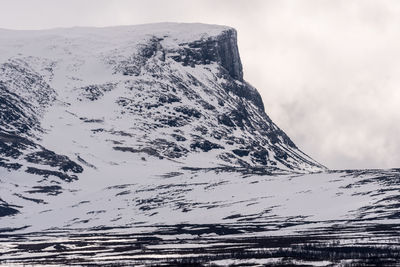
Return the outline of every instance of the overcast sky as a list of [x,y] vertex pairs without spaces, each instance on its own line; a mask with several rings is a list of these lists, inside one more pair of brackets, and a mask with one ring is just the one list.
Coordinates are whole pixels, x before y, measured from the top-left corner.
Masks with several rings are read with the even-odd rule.
[[291,1],[279,0],[270,1],[264,0],[142,0],[0,0],[0,28],[17,29],[38,29],[59,27],[120,25],[170,21],[175,22],[198,22],[233,26],[238,30],[239,48],[244,68],[245,79],[259,90],[263,98],[267,113],[293,140],[303,151],[330,168],[379,168],[400,167],[400,0],[368,0],[295,0]]

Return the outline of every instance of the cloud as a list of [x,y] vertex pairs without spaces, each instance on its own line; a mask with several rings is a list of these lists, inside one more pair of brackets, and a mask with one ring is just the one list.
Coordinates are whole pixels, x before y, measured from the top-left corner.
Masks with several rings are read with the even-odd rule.
[[398,5],[387,2],[380,4],[376,1],[351,1],[345,4],[341,1],[326,6],[322,0],[319,5],[305,5],[314,1],[299,1],[303,5],[291,3],[290,8],[283,4],[285,10],[273,15],[268,24],[274,28],[264,27],[265,47],[257,57],[265,59],[262,63],[254,59],[248,63],[250,71],[247,76],[261,91],[272,118],[307,152],[330,167],[341,168],[395,167],[400,158],[398,151],[400,146],[395,137],[399,130],[395,123],[400,115],[395,103],[399,100],[400,73],[399,54],[400,35],[394,25],[399,25]]

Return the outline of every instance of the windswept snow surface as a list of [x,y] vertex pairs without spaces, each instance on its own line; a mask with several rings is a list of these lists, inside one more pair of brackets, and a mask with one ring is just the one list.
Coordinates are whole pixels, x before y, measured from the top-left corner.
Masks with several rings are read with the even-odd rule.
[[[176,251],[197,246],[192,236],[206,238],[201,246],[221,246],[209,239],[224,236],[223,247],[233,248],[229,237],[250,238],[293,236],[302,233],[316,233],[337,227],[355,230],[349,233],[369,242],[371,232],[362,233],[363,226],[386,225],[395,231],[399,218],[399,170],[330,171],[301,151],[282,130],[275,125],[265,113],[261,98],[256,89],[243,80],[243,73],[236,42],[236,31],[228,27],[215,25],[163,23],[146,25],[103,28],[79,28],[38,31],[0,31],[0,232],[0,262],[33,262],[25,253],[34,251],[38,260],[65,251],[57,263],[69,263],[80,244],[86,248],[103,251],[89,262],[105,263],[118,259],[123,263],[163,257],[162,249],[169,248]],[[130,235],[162,235],[161,241],[126,250],[136,255],[114,254],[106,245],[104,250],[86,239],[93,229],[103,229],[109,243],[124,234],[123,243],[139,239]],[[246,240],[239,245],[250,251],[263,248],[265,241],[249,246]],[[280,254],[273,259],[252,261],[259,264],[280,261]],[[216,258],[205,262],[220,264],[231,262]],[[207,257],[203,253],[191,255],[181,251],[189,258]],[[168,240],[182,237],[182,244],[171,244]],[[330,264],[322,258],[314,261],[315,265]],[[142,249],[147,246],[154,254],[144,254]],[[38,241],[42,245],[29,246],[32,240]],[[75,233],[83,233],[84,237],[71,238]],[[43,240],[34,233],[44,233]],[[42,246],[51,239],[52,245]],[[76,243],[79,238],[87,243]]]

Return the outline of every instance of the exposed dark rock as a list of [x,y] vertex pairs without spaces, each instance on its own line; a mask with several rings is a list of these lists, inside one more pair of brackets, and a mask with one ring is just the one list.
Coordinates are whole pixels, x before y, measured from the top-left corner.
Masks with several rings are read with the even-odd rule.
[[153,148],[150,147],[140,148],[139,149],[130,147],[122,147],[116,146],[118,147],[113,147],[114,150],[125,152],[138,153],[144,153],[150,155],[148,156],[153,156],[161,158],[163,157],[158,153],[158,151]]
[[28,148],[35,148],[36,146],[35,144],[26,138],[18,135],[16,134],[9,134],[4,132],[0,132],[0,155],[2,155],[5,157],[10,157],[16,159],[20,156],[22,155],[22,151]]
[[173,94],[169,94],[167,95],[163,95],[159,97],[159,102],[162,103],[166,103],[170,104],[176,102],[180,102],[181,100],[180,98]]
[[115,84],[111,83],[107,83],[105,84],[91,85],[80,88],[79,88],[76,90],[82,91],[80,95],[92,101],[94,101],[100,99],[106,92],[110,92],[111,91],[115,88]]
[[201,136],[205,136],[208,132],[208,128],[204,126],[203,126],[199,125],[201,126],[197,126],[193,129],[195,132],[199,132],[203,135]]
[[46,170],[44,169],[40,169],[33,167],[28,167],[26,171],[27,173],[39,175],[44,177],[47,178],[50,176],[54,176],[59,178],[67,182],[71,182],[78,179],[76,175],[69,175],[65,173],[57,171]]
[[22,208],[19,206],[11,205],[7,203],[7,202],[0,198],[0,217],[7,216],[11,216],[19,213],[19,211],[15,208]]
[[191,108],[186,106],[177,106],[179,107],[175,107],[174,110],[181,113],[186,115],[190,117],[200,118],[201,117],[201,113],[197,110],[195,108]]
[[38,204],[46,204],[48,203],[43,200],[41,199],[32,198],[24,196],[20,194],[13,194],[16,196],[22,199],[29,201],[31,201]]
[[218,116],[218,121],[219,123],[229,127],[235,127],[235,125],[232,121],[228,115],[224,114]]
[[50,195],[57,195],[62,193],[62,187],[57,185],[54,185],[50,186],[33,186],[31,190],[25,191],[28,193],[33,194],[40,193]]
[[246,156],[248,156],[250,152],[249,150],[243,149],[235,149],[231,151],[233,152],[233,153],[241,157]]
[[12,170],[16,170],[20,169],[23,165],[18,163],[9,163],[9,160],[7,159],[0,158],[0,167],[7,168],[5,169]]
[[186,125],[189,122],[183,118],[179,117],[167,116],[166,117],[160,118],[158,121],[162,124],[167,127],[178,127]]
[[[0,128],[6,129],[12,126],[16,129],[18,133],[27,133],[31,128],[37,124],[37,118],[30,115],[34,112],[30,108],[30,104],[29,104],[16,94],[7,89],[6,85],[0,80]],[[31,111],[28,113],[26,112]]]
[[103,123],[104,121],[105,120],[99,119],[91,119],[85,118],[81,118],[79,119],[86,123]]
[[200,149],[205,152],[207,152],[213,149],[224,149],[224,147],[218,144],[213,143],[207,140],[198,140],[190,145],[191,149],[196,150],[196,149]]
[[19,211],[6,205],[4,205],[0,204],[0,217],[7,216],[9,216],[14,215],[19,213]]
[[181,135],[177,134],[172,134],[170,135],[176,139],[176,141],[180,141],[180,142],[188,140],[186,138]]
[[267,161],[269,154],[267,150],[263,149],[262,150],[254,151],[251,154],[255,162],[263,165],[267,165]]
[[212,105],[208,103],[203,100],[198,100],[198,101],[202,106],[204,109],[209,110],[214,110],[216,109],[215,106]]
[[59,155],[51,151],[44,149],[42,151],[31,153],[25,156],[25,159],[29,162],[37,164],[47,165],[53,167],[59,167],[59,170],[66,172],[70,171],[76,173],[81,173],[83,172],[83,168],[79,165],[76,163],[72,161],[66,156]]
[[264,105],[261,96],[256,89],[246,82],[240,83],[238,83],[233,80],[228,78],[226,83],[223,85],[225,90],[229,92],[231,92],[240,97],[249,100],[262,111],[264,111]]
[[283,160],[287,160],[288,158],[288,154],[284,151],[281,149],[276,148],[274,151],[275,153],[275,158]]

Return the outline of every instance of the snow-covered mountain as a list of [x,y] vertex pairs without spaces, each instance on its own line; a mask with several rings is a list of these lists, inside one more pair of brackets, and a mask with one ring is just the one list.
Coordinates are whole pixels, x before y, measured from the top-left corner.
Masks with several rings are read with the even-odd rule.
[[[280,128],[275,125],[265,112],[262,100],[257,90],[244,80],[234,29],[217,25],[161,23],[147,25],[101,28],[79,28],[36,31],[0,31],[0,231],[29,232],[53,229],[89,229],[93,227],[134,227],[189,224],[227,224],[234,225],[263,224],[262,232],[275,230],[282,234],[291,226],[289,232],[310,227],[327,227],[346,221],[396,220],[393,193],[397,185],[398,170],[372,171],[331,172],[301,151]],[[0,260],[9,259],[9,244],[1,251],[6,252]]]
[[[0,126],[0,166],[9,171],[6,176],[30,177],[31,181],[37,180],[41,187],[48,183],[70,182],[85,177],[96,177],[97,183],[113,184],[108,178],[111,172],[115,176],[129,176],[136,172],[151,173],[147,161],[173,164],[175,170],[182,168],[241,168],[250,171],[266,172],[282,170],[309,171],[319,171],[325,168],[299,150],[286,134],[275,125],[265,113],[261,98],[256,89],[243,80],[243,73],[236,40],[236,31],[228,27],[198,24],[154,24],[129,27],[60,29],[43,31],[1,31],[0,62],[1,117]],[[13,208],[4,209],[4,214],[12,213]],[[27,200],[22,192],[19,198]],[[56,189],[60,186],[46,185]]]
[[106,161],[111,161],[110,154],[134,153],[142,157],[155,157],[182,163],[186,166],[195,167],[229,166],[234,167],[273,167],[288,170],[322,170],[322,166],[300,151],[284,132],[277,127],[265,113],[261,98],[256,89],[243,80],[243,73],[236,42],[236,32],[233,28],[196,24],[158,24],[130,27],[87,29],[81,28],[31,32],[2,32],[0,87],[2,91],[2,118],[1,133],[7,138],[18,137],[23,139],[2,142],[4,158],[1,163],[6,167],[33,173],[49,173],[74,180],[88,165],[101,169]]

